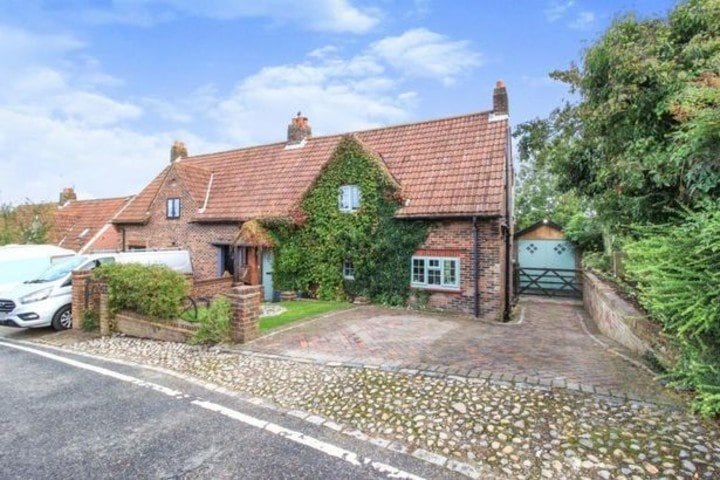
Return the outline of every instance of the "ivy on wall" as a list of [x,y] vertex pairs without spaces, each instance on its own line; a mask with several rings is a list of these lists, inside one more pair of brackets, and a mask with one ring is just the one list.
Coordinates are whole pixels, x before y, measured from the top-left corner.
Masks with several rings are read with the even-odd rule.
[[[306,194],[301,204],[303,222],[299,225],[295,223],[269,222],[265,224],[276,243],[273,275],[276,288],[282,290],[306,291],[320,299],[340,300],[362,295],[377,303],[392,305],[404,305],[409,293],[411,255],[427,236],[428,225],[424,221],[400,220],[393,217],[401,203],[397,185],[381,161],[366,151],[356,138],[349,136],[342,139],[313,186]],[[354,212],[341,212],[338,207],[339,188],[343,185],[358,185],[361,194],[360,208]],[[347,260],[352,262],[355,270],[354,280],[344,280],[342,263]]]

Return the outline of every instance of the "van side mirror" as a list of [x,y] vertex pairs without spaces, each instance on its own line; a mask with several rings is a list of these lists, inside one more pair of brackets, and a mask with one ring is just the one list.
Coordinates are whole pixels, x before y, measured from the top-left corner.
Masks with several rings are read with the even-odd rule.
[[62,287],[68,287],[72,285],[72,277],[70,278],[62,284]]

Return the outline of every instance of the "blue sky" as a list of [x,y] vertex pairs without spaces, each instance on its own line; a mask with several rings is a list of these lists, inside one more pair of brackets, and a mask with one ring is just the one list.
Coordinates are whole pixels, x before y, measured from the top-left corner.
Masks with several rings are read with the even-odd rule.
[[252,0],[107,0],[94,2],[66,0],[4,0],[0,5],[0,148],[2,159],[0,203],[54,200],[64,186],[74,186],[80,198],[96,198],[136,193],[167,164],[170,146],[176,138],[185,141],[191,154],[195,154],[283,140],[290,117],[299,110],[309,117],[315,136],[490,109],[494,81],[502,78],[508,86],[513,125],[546,114],[569,96],[564,87],[549,80],[547,72],[570,65],[616,16],[631,10],[642,16],[665,15],[675,2],[663,0],[537,0],[515,1],[465,0]]

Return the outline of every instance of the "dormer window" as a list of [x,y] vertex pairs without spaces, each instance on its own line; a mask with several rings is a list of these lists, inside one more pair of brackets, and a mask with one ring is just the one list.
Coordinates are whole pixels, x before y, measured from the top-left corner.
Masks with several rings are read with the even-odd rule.
[[358,185],[344,185],[339,188],[338,207],[341,212],[354,212],[358,210],[360,206],[361,193]]
[[180,217],[181,206],[180,205],[180,198],[168,198],[166,206],[166,217],[169,219],[176,219]]

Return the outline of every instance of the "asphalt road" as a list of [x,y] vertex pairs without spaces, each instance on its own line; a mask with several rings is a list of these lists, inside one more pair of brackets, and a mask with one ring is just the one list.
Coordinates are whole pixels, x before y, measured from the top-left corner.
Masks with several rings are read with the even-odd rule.
[[414,478],[455,478],[449,471],[405,455],[389,451],[232,397],[213,392],[177,378],[150,370],[72,355],[32,345],[10,342],[0,334],[0,479],[184,478],[302,479]]

